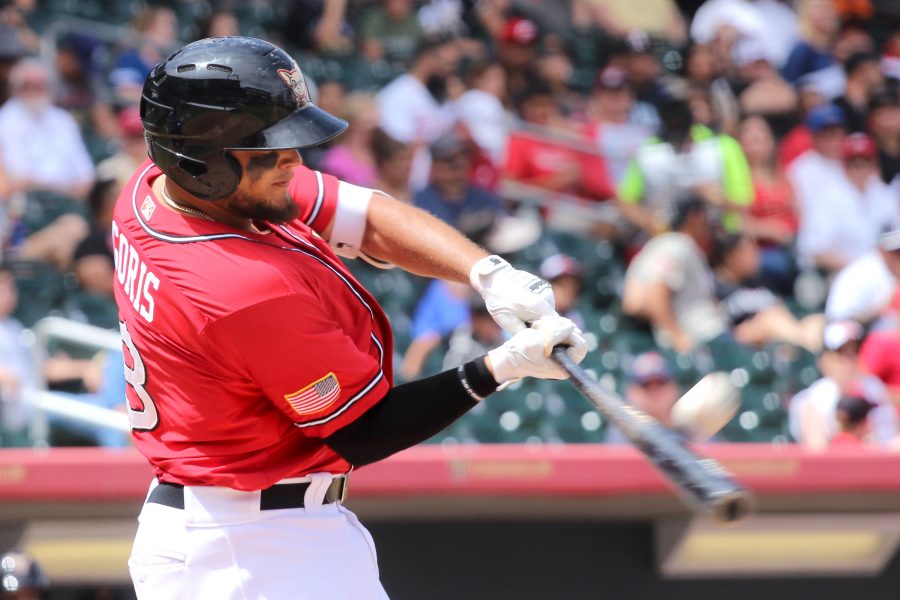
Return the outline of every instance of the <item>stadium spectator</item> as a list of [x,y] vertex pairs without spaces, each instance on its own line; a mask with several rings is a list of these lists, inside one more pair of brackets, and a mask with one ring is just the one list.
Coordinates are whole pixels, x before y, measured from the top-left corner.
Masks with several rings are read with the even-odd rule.
[[35,190],[51,190],[78,199],[84,198],[93,183],[94,168],[83,141],[77,124],[70,114],[52,104],[52,77],[48,67],[36,59],[26,58],[17,63],[10,75],[11,97],[0,108],[0,167],[10,188],[7,192],[27,192]]
[[29,54],[27,47],[20,41],[18,36],[11,27],[0,24],[0,104],[5,103],[9,96],[8,82],[9,78],[9,74],[14,65],[21,59]]
[[843,111],[845,124],[849,132],[866,132],[866,119],[872,97],[884,85],[884,78],[881,73],[878,56],[870,52],[858,52],[851,55],[844,64],[844,69],[846,76],[846,85],[844,94],[833,102]]
[[553,290],[556,303],[556,309],[559,314],[573,321],[581,328],[585,328],[585,320],[578,308],[580,298],[584,288],[583,271],[577,260],[571,256],[563,254],[555,254],[544,259],[540,266],[539,272],[542,278],[549,282]]
[[868,106],[867,131],[877,143],[879,162],[882,180],[893,187],[900,195],[900,96],[895,85],[895,90],[885,90],[873,95]]
[[655,132],[660,124],[659,117],[656,108],[665,95],[661,77],[663,73],[662,66],[648,36],[644,32],[634,31],[625,37],[623,47],[610,57],[610,63],[619,66],[625,70],[631,87],[635,95],[636,101],[633,118],[638,123]]
[[412,341],[408,347],[398,368],[398,374],[408,381],[422,374],[428,358],[457,327],[468,321],[470,312],[469,298],[471,290],[467,285],[439,280],[433,280],[426,289],[415,308],[411,330]]
[[651,137],[652,131],[633,121],[634,95],[624,70],[616,66],[610,65],[597,74],[587,109],[588,122],[584,129],[585,136],[594,142],[606,161],[614,184],[618,185],[623,178],[629,162],[642,144]]
[[409,185],[410,175],[413,158],[413,151],[411,146],[396,140],[379,128],[375,128],[371,135],[371,147],[376,169],[376,188],[399,200],[406,202],[412,202],[412,192]]
[[843,396],[838,402],[835,409],[838,431],[830,440],[830,446],[860,446],[866,443],[870,435],[870,430],[868,420],[868,415],[878,405],[871,402],[861,393]]
[[37,390],[39,383],[31,352],[22,342],[24,329],[22,324],[12,316],[19,299],[18,289],[13,273],[7,265],[0,265],[0,433],[6,433],[4,437],[10,438],[3,443],[25,442],[31,417],[28,396]]
[[846,137],[842,145],[843,162],[841,170],[820,181],[810,191],[811,182],[805,183],[805,188],[813,197],[801,198],[801,216],[798,237],[798,252],[806,262],[830,273],[836,272],[854,259],[875,248],[879,234],[900,217],[900,204],[895,193],[878,176],[877,152],[873,141],[865,134],[857,133]]
[[[321,108],[335,115],[343,114],[345,100],[347,93],[345,85],[337,79],[325,79],[318,83],[307,77],[307,85],[309,90],[311,101]],[[304,165],[312,169],[319,170],[323,169],[322,161],[331,143],[327,142],[310,148],[300,150]]]
[[351,124],[344,136],[324,153],[321,163],[322,168],[329,173],[349,183],[370,188],[375,186],[377,177],[372,149],[372,134],[378,122],[377,106],[372,95],[355,93],[346,97],[343,103],[343,110],[337,113]]
[[791,50],[782,69],[782,74],[788,82],[795,83],[805,76],[826,69],[835,63],[830,51],[840,23],[832,0],[801,0],[797,5],[797,14],[799,39]]
[[82,129],[83,135],[89,140],[94,137],[101,152],[107,152],[105,143],[119,135],[114,111],[104,95],[105,87],[97,83],[98,75],[94,60],[99,42],[87,35],[72,33],[62,38],[57,44],[54,65],[58,78],[54,96],[56,105],[71,113]]
[[507,97],[516,98],[525,92],[534,78],[534,70],[539,41],[539,32],[536,23],[528,18],[514,17],[506,20],[499,32],[496,41],[497,58],[507,74]]
[[377,96],[380,126],[388,135],[401,142],[413,145],[415,151],[410,184],[414,192],[427,185],[430,169],[430,159],[427,146],[449,130],[453,123],[452,116],[444,103],[445,82],[455,69],[460,56],[456,39],[439,38],[434,40],[426,40],[419,48],[408,73],[399,76],[382,89]]
[[793,16],[782,11],[776,14],[776,18],[768,22],[766,18],[774,15],[765,15],[756,2],[748,0],[708,0],[702,4],[695,15],[690,27],[691,38],[696,43],[711,45],[720,56],[727,57],[733,49],[738,40],[746,41],[758,48],[765,49],[764,59],[776,65],[780,65],[787,55],[792,37]]
[[[776,69],[765,49],[747,41],[738,42],[735,52],[735,62],[737,69],[735,91],[742,114],[759,114],[775,122],[790,124],[798,102],[798,97],[794,88],[783,79]],[[783,124],[779,129],[787,129]]]
[[213,10],[210,14],[199,21],[196,26],[197,32],[196,39],[202,39],[214,37],[223,37],[240,35],[240,24],[235,14],[228,10]]
[[718,135],[705,126],[696,123],[684,90],[673,90],[673,94],[660,105],[661,126],[658,137],[651,139],[637,151],[619,187],[618,197],[623,216],[635,226],[652,235],[664,229],[665,224],[671,220],[674,203],[682,196],[693,195],[702,198],[707,205],[722,215],[723,222],[730,230],[736,230],[740,224],[738,212],[748,207],[753,199],[753,189],[750,171],[742,149],[735,139],[726,135]]
[[792,246],[799,226],[795,205],[793,188],[782,170],[776,164],[774,136],[766,120],[759,116],[751,115],[744,118],[741,123],[738,138],[749,165],[753,184],[754,201],[743,216],[742,229],[760,244],[760,280],[774,290],[786,293],[791,291],[795,269]]
[[470,238],[482,244],[485,235],[494,224],[497,218],[506,212],[498,197],[488,190],[469,183],[468,176],[471,165],[470,151],[463,139],[455,133],[447,133],[430,146],[432,161],[430,184],[415,194],[413,204],[427,211],[466,234]]
[[447,351],[444,356],[442,370],[453,368],[484,354],[504,341],[505,335],[503,331],[492,318],[480,296],[470,296],[469,303],[469,318],[454,329],[449,339]]
[[[80,393],[63,392],[57,391],[58,395],[93,406],[125,413],[126,382],[122,374],[125,367],[124,358],[121,352],[100,351],[90,359],[77,361],[63,358],[58,377],[65,377],[69,380],[80,380],[85,391]],[[130,447],[130,435],[107,428],[71,421],[58,420],[55,425],[69,434],[74,434],[92,445],[113,448]]]
[[140,165],[147,160],[148,154],[139,107],[131,106],[124,109],[117,114],[118,144],[118,151],[98,164],[96,169],[98,180],[114,180],[118,185],[120,190],[125,185]]
[[864,335],[863,327],[853,321],[841,321],[828,324],[824,332],[823,351],[818,358],[818,364],[823,377],[795,395],[790,401],[788,409],[790,432],[796,441],[811,450],[822,451],[838,431],[836,406],[844,395],[860,394],[878,406],[869,413],[868,420],[873,440],[880,444],[890,444],[897,433],[897,415],[884,386],[875,376],[861,374],[859,363],[859,347]]
[[376,6],[372,6],[362,17],[359,28],[361,52],[365,59],[373,62],[382,60],[406,66],[410,64],[423,37],[424,33],[413,9],[411,0],[380,0]]
[[615,194],[603,157],[587,148],[582,138],[569,131],[569,125],[560,113],[550,90],[546,85],[535,82],[518,99],[518,108],[525,125],[522,129],[512,132],[508,140],[506,162],[504,173],[506,177],[518,183],[593,200],[602,200],[610,198]]
[[878,249],[869,252],[855,259],[837,273],[830,287],[825,309],[826,318],[830,321],[847,320],[854,320],[872,329],[878,329],[877,322],[888,311],[897,300],[897,283],[900,279],[900,232],[895,225],[879,236]]
[[116,63],[109,76],[109,84],[117,104],[125,106],[139,102],[144,81],[154,66],[171,51],[178,41],[178,23],[176,14],[172,9],[164,6],[154,5],[142,9],[135,17],[132,23],[134,34],[134,47],[127,48],[118,55]]
[[860,362],[862,371],[878,378],[886,387],[895,407],[900,405],[900,325],[895,319],[888,329],[874,331],[865,338],[860,349]]
[[755,242],[745,235],[722,233],[716,237],[710,261],[715,272],[716,284],[716,295],[725,314],[729,319],[733,334],[736,340],[749,346],[759,347],[772,342],[782,342],[805,348],[814,353],[820,351],[823,328],[825,321],[822,314],[809,315],[798,320],[785,305],[783,301],[770,290],[759,283],[760,254]]
[[74,252],[72,269],[82,290],[113,300],[114,258],[112,249],[111,228],[114,206],[121,189],[120,181],[112,179],[101,179],[94,186],[88,198],[88,203],[92,216],[90,231],[78,244]]
[[9,0],[0,4],[0,28],[7,29],[2,34],[15,37],[17,43],[22,45],[29,53],[37,53],[40,48],[40,38],[38,33],[30,26],[29,21],[37,6],[36,0]]
[[[628,371],[628,384],[625,391],[625,400],[633,406],[643,411],[664,425],[671,426],[672,422],[671,415],[672,409],[679,397],[680,390],[672,375],[665,358],[658,352],[650,351],[635,356]],[[612,425],[608,428],[605,441],[608,443],[621,444],[629,442],[620,429]]]
[[685,353],[726,333],[727,321],[714,294],[714,279],[704,249],[710,246],[712,235],[704,201],[695,196],[678,202],[670,222],[671,231],[657,236],[650,240],[633,259],[626,272],[622,297],[622,309],[625,314],[649,324],[658,345]]
[[465,78],[467,89],[452,103],[452,110],[456,120],[463,125],[483,155],[487,156],[493,165],[500,165],[505,152],[510,126],[510,119],[503,104],[506,94],[506,75],[501,65],[488,61],[478,61],[467,68]]
[[305,0],[291,3],[287,16],[281,22],[281,31],[284,37],[297,47],[303,50],[317,51],[323,54],[333,56],[349,56],[355,49],[353,28],[347,18],[348,0]]

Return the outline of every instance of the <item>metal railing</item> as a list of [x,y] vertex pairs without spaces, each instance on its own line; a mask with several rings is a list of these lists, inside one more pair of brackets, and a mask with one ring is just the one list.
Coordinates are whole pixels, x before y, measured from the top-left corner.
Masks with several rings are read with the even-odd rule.
[[39,389],[27,398],[32,408],[29,434],[33,447],[45,447],[49,446],[49,415],[86,425],[127,433],[131,430],[126,413],[91,405],[47,390],[47,382],[42,368],[48,356],[48,347],[51,342],[63,342],[93,351],[103,350],[120,352],[122,347],[121,339],[117,332],[58,317],[47,317],[37,322],[31,330],[31,338],[23,341],[31,345],[31,350],[35,381],[39,383]]

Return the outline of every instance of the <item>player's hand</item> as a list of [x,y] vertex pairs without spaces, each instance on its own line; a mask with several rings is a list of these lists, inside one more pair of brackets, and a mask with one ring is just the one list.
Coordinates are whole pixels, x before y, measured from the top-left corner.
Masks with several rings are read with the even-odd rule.
[[533,322],[544,316],[557,316],[553,292],[549,283],[537,276],[525,271],[515,269],[506,261],[495,254],[484,258],[475,263],[470,272],[470,280],[472,287],[480,293],[484,300],[487,309],[496,322],[508,333],[514,334],[526,327],[526,323]]
[[567,352],[574,362],[581,363],[587,352],[587,346],[581,331],[571,320],[558,316],[545,316],[535,321],[530,328],[522,329],[501,346],[488,353],[489,365],[496,381],[501,384],[527,376],[545,379],[565,379],[570,376],[550,358],[553,347],[559,344],[569,345]]

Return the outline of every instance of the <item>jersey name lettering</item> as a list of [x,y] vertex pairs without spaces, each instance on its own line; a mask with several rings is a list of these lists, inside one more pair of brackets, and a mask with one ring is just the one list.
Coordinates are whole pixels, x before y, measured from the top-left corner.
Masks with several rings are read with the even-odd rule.
[[154,272],[148,269],[147,264],[142,260],[134,246],[120,229],[117,223],[113,220],[112,225],[113,251],[116,274],[116,280],[130,300],[133,308],[145,320],[149,323],[153,321],[155,304],[153,292],[159,289],[160,280]]

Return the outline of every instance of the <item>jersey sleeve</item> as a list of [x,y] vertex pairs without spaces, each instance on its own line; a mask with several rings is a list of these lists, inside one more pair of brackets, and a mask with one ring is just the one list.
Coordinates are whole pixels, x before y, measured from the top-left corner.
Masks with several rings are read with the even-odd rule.
[[345,332],[332,320],[316,298],[298,293],[294,293],[245,308],[216,322],[207,328],[207,337],[218,355],[229,361],[229,368],[249,379],[284,415],[311,437],[322,438],[351,423],[385,396],[389,389],[389,382],[381,369],[381,343],[373,336],[360,339],[362,332]]
[[300,210],[298,219],[320,234],[327,230],[332,223],[337,209],[338,197],[338,180],[333,176],[312,170],[304,166],[300,166],[296,170],[288,188],[292,198]]

